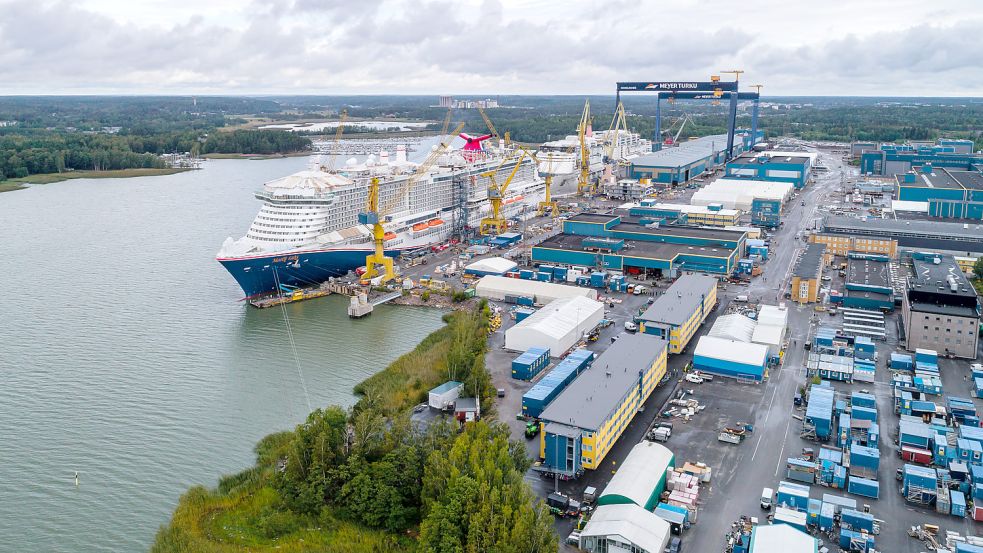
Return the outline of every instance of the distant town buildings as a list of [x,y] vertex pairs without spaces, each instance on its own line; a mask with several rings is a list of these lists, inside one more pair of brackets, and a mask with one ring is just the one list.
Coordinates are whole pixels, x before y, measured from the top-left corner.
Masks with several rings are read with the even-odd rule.
[[480,108],[484,109],[500,107],[498,101],[494,99],[470,100],[456,100],[451,96],[439,96],[439,107],[443,108],[464,109],[473,109]]
[[18,121],[0,121],[0,127],[11,127],[16,125]]

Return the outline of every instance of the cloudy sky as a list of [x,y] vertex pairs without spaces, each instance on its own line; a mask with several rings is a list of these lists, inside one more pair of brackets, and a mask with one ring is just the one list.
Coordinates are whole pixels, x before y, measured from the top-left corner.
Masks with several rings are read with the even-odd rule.
[[529,0],[83,0],[55,2],[44,0],[0,0],[0,94],[172,93],[191,94],[564,94],[611,93],[617,80],[701,80],[723,69],[745,69],[741,82],[765,84],[764,95],[818,95],[979,96],[983,90],[983,3],[979,0],[635,0],[559,1]]

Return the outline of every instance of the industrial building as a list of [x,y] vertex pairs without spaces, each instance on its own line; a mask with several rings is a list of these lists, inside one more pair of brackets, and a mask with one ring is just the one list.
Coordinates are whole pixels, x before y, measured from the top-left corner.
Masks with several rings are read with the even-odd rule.
[[779,212],[791,196],[794,187],[791,183],[774,181],[765,181],[748,179],[720,178],[706,185],[694,193],[690,201],[691,205],[705,205],[718,204],[725,208],[751,212],[755,199],[768,200],[779,203]]
[[[976,256],[983,255],[983,224],[973,224],[918,220],[901,220],[874,218],[863,219],[829,216],[823,219],[823,231],[812,240],[825,243],[832,241],[830,237],[839,237],[841,245],[848,243],[852,246],[841,254],[834,247],[830,253],[845,255],[849,250],[868,253],[883,253],[893,257],[899,249],[907,251],[933,251],[965,256]],[[892,249],[888,241],[894,241],[897,245]]]
[[668,341],[670,354],[680,354],[716,306],[717,280],[712,277],[696,274],[687,274],[680,277],[637,318],[640,332],[657,336]]
[[619,199],[627,201],[637,201],[654,193],[654,187],[650,184],[644,184],[636,179],[619,179],[614,181],[608,181],[603,183],[601,192],[610,198]]
[[555,299],[534,313],[508,329],[505,334],[505,349],[515,351],[524,351],[533,347],[541,347],[548,348],[554,357],[559,357],[572,347],[589,331],[598,326],[604,315],[604,307],[602,303],[585,297],[576,296]]
[[787,335],[788,321],[788,311],[785,307],[762,305],[755,320],[741,313],[733,313],[721,316],[717,318],[712,328],[708,331],[707,336],[733,341],[762,345],[768,348],[768,358],[774,361],[778,362]]
[[746,233],[742,231],[678,226],[644,225],[629,217],[608,214],[587,213],[574,216],[563,222],[563,233],[545,240],[530,250],[533,262],[616,270],[634,274],[675,277],[684,271],[701,272],[728,275],[733,272],[746,241]]
[[790,285],[791,299],[801,304],[820,302],[819,292],[822,274],[826,256],[826,248],[824,244],[818,243],[810,243],[795,265]]
[[476,296],[496,301],[509,301],[514,302],[519,298],[531,298],[538,304],[546,304],[560,298],[583,297],[593,300],[597,300],[597,290],[552,283],[490,275],[480,279],[475,287]]
[[620,551],[638,553],[663,553],[670,540],[670,524],[652,512],[633,504],[602,505],[596,509],[580,534],[579,548],[589,553],[614,553]]
[[806,533],[799,530],[788,524],[779,523],[767,525],[758,524],[753,528],[750,543],[749,553],[818,553],[818,540]]
[[[723,163],[726,159],[727,135],[711,135],[680,143],[676,146],[664,149],[637,157],[631,163],[628,176],[642,181],[672,186],[686,183],[710,169]],[[745,140],[734,145],[735,154],[746,150]]]
[[675,466],[675,458],[673,453],[663,445],[650,441],[643,441],[633,447],[597,500],[597,505],[633,504],[650,511],[655,509],[666,486],[667,472]]
[[824,245],[828,254],[834,256],[846,256],[851,252],[866,254],[882,254],[894,258],[897,254],[897,240],[886,237],[873,237],[867,236],[859,237],[847,234],[822,232],[810,235],[809,242]]
[[917,206],[917,210],[931,217],[946,219],[971,219],[976,221],[983,220],[983,159],[975,170],[948,169],[927,164],[917,167],[906,173],[896,175],[896,192],[895,197],[898,202],[910,202],[910,204],[900,204],[909,208]]
[[933,166],[961,170],[971,170],[976,166],[983,164],[983,155],[972,153],[973,142],[966,140],[941,139],[935,144],[881,144],[877,149],[863,151],[860,155],[860,168],[862,174],[880,175],[889,177],[911,171],[913,167],[929,164]]
[[769,357],[769,348],[764,345],[712,336],[703,336],[699,340],[694,351],[693,365],[696,369],[718,375],[756,382],[760,382],[764,379]]
[[840,303],[845,307],[861,309],[889,311],[893,309],[895,304],[894,295],[894,287],[891,276],[890,259],[886,255],[851,252],[847,255],[847,266],[845,282],[845,293],[831,300]]
[[915,254],[911,256],[913,275],[908,278],[907,287],[902,303],[905,346],[910,352],[920,348],[931,349],[961,358],[976,359],[979,337],[981,308],[976,292],[951,256],[936,254]]
[[619,211],[627,211],[628,215],[639,218],[642,225],[657,221],[666,224],[721,227],[736,226],[739,222],[741,215],[740,210],[727,209],[718,204],[703,206],[680,204],[660,203],[649,200],[643,200],[638,204],[633,204],[619,207]]
[[586,469],[591,470],[599,467],[638,410],[666,374],[667,360],[667,342],[654,336],[639,333],[623,335],[595,359],[591,367],[584,372],[553,400],[540,416],[542,427],[540,443],[541,469],[547,471],[574,477]]
[[786,182],[790,183],[797,189],[803,188],[809,180],[811,170],[819,154],[806,152],[764,151],[746,153],[726,163],[725,175],[729,178],[744,178],[753,180]]

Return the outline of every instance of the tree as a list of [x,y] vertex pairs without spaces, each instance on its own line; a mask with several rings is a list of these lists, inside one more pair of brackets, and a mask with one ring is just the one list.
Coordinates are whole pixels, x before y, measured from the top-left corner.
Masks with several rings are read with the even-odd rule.
[[296,428],[293,440],[287,448],[285,468],[275,481],[275,485],[289,508],[297,512],[313,514],[319,512],[328,498],[337,494],[344,480],[342,468],[346,459],[346,449],[348,445],[347,417],[345,411],[335,405],[324,409],[318,409],[311,413],[305,422]]
[[983,257],[981,257],[976,260],[973,267],[973,271],[975,278],[979,279],[983,279]]

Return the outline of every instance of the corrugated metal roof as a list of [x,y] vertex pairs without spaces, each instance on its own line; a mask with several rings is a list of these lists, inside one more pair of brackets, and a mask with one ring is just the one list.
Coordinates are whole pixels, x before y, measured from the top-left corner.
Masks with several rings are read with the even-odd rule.
[[[603,314],[603,303],[583,297],[558,298],[548,304],[506,331],[506,335],[514,333],[533,331],[554,339],[560,339],[572,332],[579,333],[583,330],[583,326],[597,313]],[[557,356],[564,352],[551,352]]]
[[708,158],[726,149],[727,139],[726,135],[712,135],[681,143],[677,146],[667,148],[637,157],[632,162],[632,166],[679,168]]
[[620,496],[629,500],[638,506],[647,508],[647,504],[656,489],[666,476],[666,472],[673,463],[674,455],[669,449],[655,442],[643,441],[633,447],[599,497],[598,504],[606,504],[605,497]]

